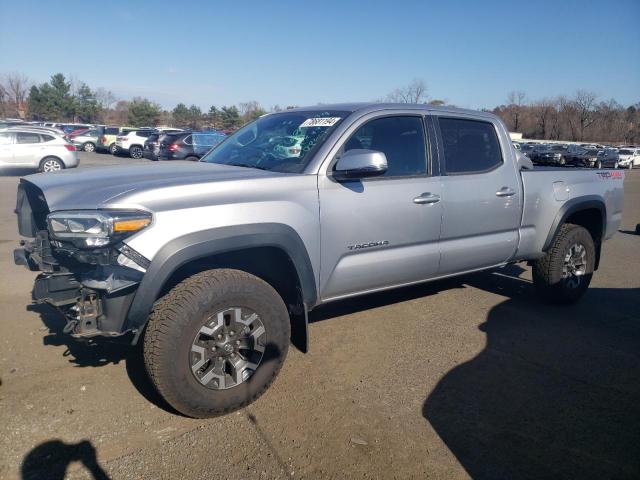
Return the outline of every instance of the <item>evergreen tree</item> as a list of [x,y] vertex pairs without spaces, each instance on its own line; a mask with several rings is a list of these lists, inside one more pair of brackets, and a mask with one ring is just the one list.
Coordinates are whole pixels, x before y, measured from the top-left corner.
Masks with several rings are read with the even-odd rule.
[[133,126],[155,126],[158,122],[162,113],[161,107],[157,104],[152,102],[145,98],[136,97],[131,101],[128,107],[128,122]]

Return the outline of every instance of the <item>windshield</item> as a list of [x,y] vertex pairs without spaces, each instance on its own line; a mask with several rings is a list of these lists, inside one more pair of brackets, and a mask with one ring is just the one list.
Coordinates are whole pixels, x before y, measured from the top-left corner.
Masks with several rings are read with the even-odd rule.
[[283,172],[302,173],[316,149],[350,112],[317,110],[312,111],[285,112],[266,115],[247,125],[226,139],[202,158],[204,162],[247,167]]
[[624,150],[619,150],[619,154],[624,155],[631,155],[634,153],[630,150],[622,149]]

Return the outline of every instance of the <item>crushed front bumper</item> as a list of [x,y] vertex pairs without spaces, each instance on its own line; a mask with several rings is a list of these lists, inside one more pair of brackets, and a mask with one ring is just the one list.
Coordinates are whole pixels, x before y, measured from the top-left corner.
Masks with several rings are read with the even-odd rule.
[[25,266],[28,270],[41,272],[35,280],[32,292],[33,303],[46,303],[56,308],[64,315],[67,323],[64,331],[77,338],[89,338],[99,336],[116,337],[130,332],[137,333],[127,329],[125,325],[128,311],[144,272],[118,265],[90,265],[78,264],[77,270],[61,266],[53,252],[51,243],[48,239],[47,232],[40,232],[34,241],[24,242],[22,246],[14,250],[14,264]]

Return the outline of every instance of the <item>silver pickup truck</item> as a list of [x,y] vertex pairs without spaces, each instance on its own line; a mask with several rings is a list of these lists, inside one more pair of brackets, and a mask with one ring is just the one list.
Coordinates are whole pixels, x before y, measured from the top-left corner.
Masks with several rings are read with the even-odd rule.
[[615,233],[621,220],[624,175],[621,171],[568,168],[536,168],[514,150],[505,126],[496,116],[483,112],[405,104],[344,104],[301,108],[265,115],[227,138],[198,162],[179,162],[99,168],[30,176],[21,179],[16,206],[20,235],[30,238],[14,252],[15,262],[38,272],[33,291],[33,301],[53,305],[65,315],[68,333],[80,339],[98,336],[119,337],[142,343],[146,368],[159,393],[177,410],[194,418],[218,415],[243,407],[259,397],[277,376],[292,338],[304,350],[307,344],[307,312],[321,304],[363,294],[525,261],[532,263],[535,286],[544,300],[571,304],[584,294],[599,263],[602,242]]

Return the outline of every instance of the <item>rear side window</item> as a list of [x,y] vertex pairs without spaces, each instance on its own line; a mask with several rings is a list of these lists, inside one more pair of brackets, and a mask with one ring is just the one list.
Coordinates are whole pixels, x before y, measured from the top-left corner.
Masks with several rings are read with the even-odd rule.
[[187,145],[191,145],[192,143],[192,137],[191,135],[187,135],[183,140],[183,143]]
[[104,134],[107,135],[116,135],[119,133],[119,129],[116,127],[107,127],[106,129],[105,127]]
[[145,138],[150,136],[152,132],[147,130],[140,130],[135,132],[137,136],[143,137]]
[[51,141],[55,139],[55,137],[54,137],[50,135],[41,134],[42,142],[47,142]]
[[21,144],[29,144],[40,143],[40,137],[38,134],[34,133],[18,132],[16,135],[16,143]]
[[426,149],[423,124],[421,117],[407,116],[395,116],[371,120],[358,129],[344,145],[344,151],[355,149],[369,149],[383,152],[387,160],[388,168],[383,177],[394,177],[424,175],[427,171],[426,156]]
[[443,143],[445,170],[447,174],[479,173],[491,170],[502,164],[503,160],[498,138],[493,124],[488,122],[455,118],[440,118],[438,122],[440,129]]

